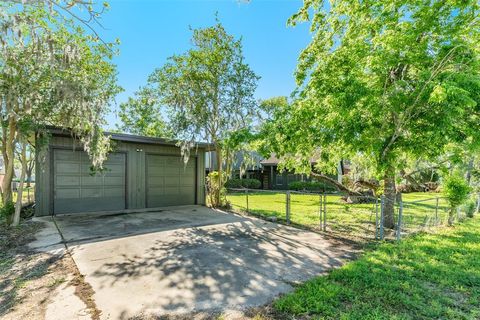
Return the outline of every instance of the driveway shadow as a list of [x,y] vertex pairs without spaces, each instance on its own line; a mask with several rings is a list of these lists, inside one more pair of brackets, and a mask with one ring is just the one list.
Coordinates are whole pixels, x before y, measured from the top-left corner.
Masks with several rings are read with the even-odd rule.
[[[114,301],[123,307],[117,310],[98,301],[99,308],[111,315],[128,318],[142,312],[157,314],[182,313],[205,310],[216,311],[230,309],[240,309],[269,303],[276,295],[292,290],[293,285],[330,270],[341,265],[343,260],[351,257],[351,248],[340,243],[331,243],[315,233],[256,220],[243,219],[237,222],[199,227],[182,228],[131,238],[130,241],[139,241],[133,250],[119,250],[115,259],[98,260],[86,278],[95,289],[97,298],[106,295],[110,297],[104,301]],[[88,250],[94,256],[94,247]],[[82,269],[81,261],[78,268]],[[117,243],[117,248],[122,246]]]

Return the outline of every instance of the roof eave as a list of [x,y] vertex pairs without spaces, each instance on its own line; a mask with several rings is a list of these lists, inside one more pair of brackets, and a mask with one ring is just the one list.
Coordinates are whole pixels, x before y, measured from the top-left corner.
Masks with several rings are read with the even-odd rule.
[[[119,141],[139,143],[148,144],[152,144],[167,145],[178,146],[183,142],[180,140],[171,139],[155,137],[151,137],[136,135],[122,133],[108,132],[108,131],[103,133],[108,136],[113,140]],[[53,135],[58,136],[72,136],[71,131],[56,127],[47,127],[47,131]],[[200,142],[195,142],[194,147],[207,149],[208,150],[214,150],[214,145],[210,143]]]

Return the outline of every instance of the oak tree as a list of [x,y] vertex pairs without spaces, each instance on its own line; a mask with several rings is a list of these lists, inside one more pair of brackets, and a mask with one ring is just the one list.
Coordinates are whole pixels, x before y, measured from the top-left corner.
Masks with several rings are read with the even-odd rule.
[[447,144],[480,139],[480,67],[479,63],[480,45],[480,4],[476,1],[448,1],[434,0],[426,2],[409,0],[337,1],[308,0],[290,20],[291,25],[307,21],[311,21],[312,42],[301,52],[296,72],[297,87],[294,105],[285,111],[274,126],[276,139],[272,148],[278,155],[294,155],[298,160],[290,164],[295,167],[304,167],[313,152],[318,152],[324,166],[334,170],[339,159],[361,156],[367,159],[375,174],[383,179],[385,196],[385,226],[391,228],[394,224],[395,181],[404,157],[430,159],[439,155]]

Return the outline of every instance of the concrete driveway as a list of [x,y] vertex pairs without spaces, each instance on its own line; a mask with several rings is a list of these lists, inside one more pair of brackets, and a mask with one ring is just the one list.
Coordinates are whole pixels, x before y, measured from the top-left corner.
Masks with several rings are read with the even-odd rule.
[[97,306],[102,312],[102,319],[125,319],[140,314],[164,315],[204,311],[217,311],[238,310],[271,302],[278,294],[291,291],[293,283],[303,281],[339,265],[352,251],[348,246],[328,241],[318,234],[255,219],[247,218],[198,206],[187,206],[159,212],[139,213],[116,215],[55,217],[57,223],[80,271],[95,292],[94,297]]

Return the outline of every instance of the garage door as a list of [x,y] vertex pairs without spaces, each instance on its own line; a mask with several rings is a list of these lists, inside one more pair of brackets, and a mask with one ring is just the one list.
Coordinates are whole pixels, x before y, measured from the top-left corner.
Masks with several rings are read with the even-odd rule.
[[176,156],[146,155],[146,202],[148,208],[179,205],[186,205],[195,204],[196,200],[195,187],[196,158],[191,158],[186,165],[181,158]]
[[100,211],[122,210],[126,208],[126,180],[125,176],[126,160],[126,155],[121,153],[111,153],[104,164],[105,171],[93,175],[90,169],[91,163],[88,156],[85,152],[68,150],[54,150],[53,164],[54,176],[54,184],[53,188],[54,196],[53,210],[55,214]]

